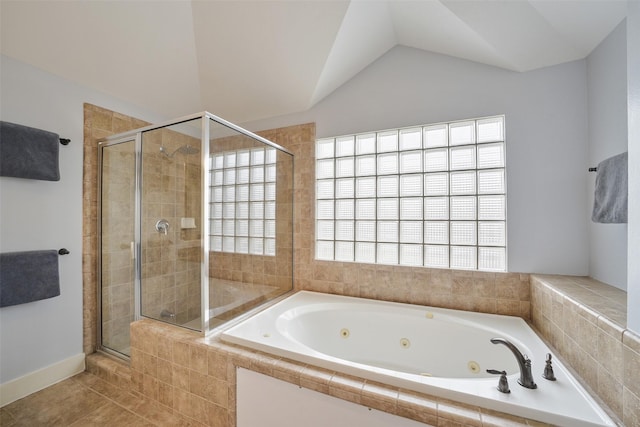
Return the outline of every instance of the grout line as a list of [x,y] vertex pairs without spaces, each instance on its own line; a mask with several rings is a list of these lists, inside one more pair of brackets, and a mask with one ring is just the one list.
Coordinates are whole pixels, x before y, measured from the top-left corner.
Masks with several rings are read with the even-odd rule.
[[[157,425],[157,423],[134,411],[124,406],[107,395],[96,390],[90,386],[83,383],[81,383],[84,387],[93,392],[97,394],[102,398],[113,404],[126,411],[142,419],[155,425]],[[88,375],[91,375],[101,381],[125,393],[134,395],[132,392],[121,388],[116,385],[109,382],[91,373],[87,372]],[[138,399],[148,399],[143,396],[139,396]],[[149,402],[151,403],[155,406],[155,402]]]
[[[111,402],[105,401],[103,404],[95,408],[78,419],[72,423],[71,422],[70,427],[77,426],[85,426],[89,424],[81,423],[81,422],[91,415],[95,413],[109,404]],[[95,391],[90,389],[90,390],[98,395],[103,399],[101,400],[105,400],[104,396],[103,396]]]

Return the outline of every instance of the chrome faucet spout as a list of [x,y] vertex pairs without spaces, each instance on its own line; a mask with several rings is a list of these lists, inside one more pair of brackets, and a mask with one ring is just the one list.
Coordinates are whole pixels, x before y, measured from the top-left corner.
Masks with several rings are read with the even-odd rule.
[[515,345],[506,339],[502,338],[494,338],[489,341],[494,344],[502,344],[509,348],[515,357],[518,363],[520,371],[520,378],[517,382],[522,386],[531,389],[536,389],[537,387],[531,372],[531,362],[525,354],[524,356]]

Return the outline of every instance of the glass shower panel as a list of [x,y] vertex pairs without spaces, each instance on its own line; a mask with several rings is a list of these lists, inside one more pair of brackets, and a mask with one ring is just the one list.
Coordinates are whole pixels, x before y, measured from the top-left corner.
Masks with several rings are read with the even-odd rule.
[[290,291],[293,285],[293,156],[275,146],[245,134],[232,127],[210,119],[209,124],[209,160],[210,188],[206,190],[210,197],[210,206],[208,210],[209,230],[209,330],[249,310],[266,301]]
[[130,342],[129,325],[134,319],[134,285],[135,281],[134,236],[135,192],[135,139],[117,144],[102,147],[101,192],[101,213],[100,217],[101,237],[100,266],[101,288],[100,299],[101,309],[100,330],[102,347],[129,356],[130,354]]
[[179,325],[196,330],[201,330],[201,260],[203,231],[202,211],[201,146],[202,118],[142,132],[141,247],[141,312],[143,316]]

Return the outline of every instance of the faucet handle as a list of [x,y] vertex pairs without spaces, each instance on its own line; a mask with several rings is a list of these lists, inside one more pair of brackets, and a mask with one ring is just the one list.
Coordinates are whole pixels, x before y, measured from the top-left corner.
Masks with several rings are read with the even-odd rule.
[[506,375],[506,371],[500,371],[492,369],[487,369],[486,372],[490,374],[499,375],[500,375],[499,383],[497,389],[502,393],[510,393],[508,382]]
[[545,369],[544,367],[543,378],[544,378],[550,381],[556,381],[556,378],[553,371],[552,362],[552,356],[549,352],[547,355]]

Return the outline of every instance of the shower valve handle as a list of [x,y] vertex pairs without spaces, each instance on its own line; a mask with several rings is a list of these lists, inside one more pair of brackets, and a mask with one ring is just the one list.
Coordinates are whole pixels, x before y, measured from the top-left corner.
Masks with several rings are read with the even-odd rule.
[[169,222],[165,219],[159,219],[155,225],[156,232],[157,231],[162,234],[167,235],[169,230]]

